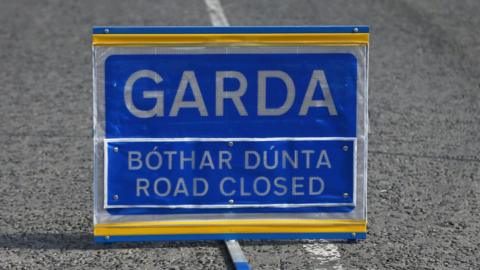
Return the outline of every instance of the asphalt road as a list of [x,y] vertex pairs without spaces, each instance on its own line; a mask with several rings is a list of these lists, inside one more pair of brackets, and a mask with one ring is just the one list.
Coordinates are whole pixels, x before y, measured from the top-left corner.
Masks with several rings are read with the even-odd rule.
[[[478,35],[480,4],[479,0],[463,1],[299,1],[225,1],[221,3],[231,25],[286,25],[367,24],[371,26],[369,107],[370,121],[368,198],[369,208],[369,231],[367,240],[357,243],[328,243],[313,241],[241,241],[246,255],[256,269],[480,269],[480,39]],[[232,267],[227,251],[221,241],[106,245],[94,245],[92,238],[92,141],[91,25],[212,25],[204,1],[0,1],[0,268],[41,269],[129,268],[148,269],[227,269]]]

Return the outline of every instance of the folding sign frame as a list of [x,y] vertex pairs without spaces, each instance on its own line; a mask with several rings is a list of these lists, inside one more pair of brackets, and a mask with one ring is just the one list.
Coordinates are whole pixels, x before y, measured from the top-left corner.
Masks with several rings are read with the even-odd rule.
[[[94,151],[94,234],[96,242],[169,240],[242,239],[289,239],[310,238],[333,239],[362,239],[366,238],[367,138],[368,124],[367,109],[369,28],[364,26],[313,27],[93,27]],[[218,191],[203,198],[159,197],[157,182],[139,184],[137,177],[158,176],[158,172],[131,169],[142,162],[139,156],[161,149],[193,149],[197,152],[235,146],[241,154],[248,149],[288,149],[325,148],[331,156],[317,164],[331,163],[331,173],[316,179],[324,193],[318,196],[302,196],[299,190],[310,183],[310,193],[315,187],[313,182],[297,183],[293,179],[293,195],[283,199],[270,194],[263,197],[263,191],[250,198],[224,196],[224,203],[220,194],[234,189],[225,185]],[[233,70],[246,71],[234,76],[230,73],[222,78],[244,78],[248,84],[248,93],[256,90],[260,77],[254,78],[252,74],[260,74],[260,69],[275,70],[292,79],[283,79],[285,85],[276,82],[275,87],[285,87],[291,80],[298,88],[307,88],[308,82],[299,82],[314,69],[322,70],[310,82],[318,82],[327,100],[330,90],[335,110],[327,106],[328,101],[316,101],[313,93],[302,101],[310,100],[310,114],[306,117],[287,112],[279,121],[259,115],[240,118],[241,107],[231,95],[228,105],[235,110],[219,114],[212,102],[216,100],[214,94],[206,94],[200,103],[196,91],[190,97],[185,96],[176,111],[167,106],[145,113],[155,105],[154,101],[173,100],[176,90],[191,91],[181,87],[182,83],[198,84],[211,93],[219,79],[203,79],[206,73]],[[245,113],[253,114],[260,106],[262,95],[245,94],[243,98]],[[143,69],[136,78],[144,77],[134,90],[135,82],[129,82],[131,73]],[[276,183],[259,180],[258,189],[269,188]],[[177,177],[193,174],[172,169],[168,174]],[[196,71],[195,81],[190,72],[180,79],[181,69]],[[211,170],[205,178],[227,172]],[[301,99],[292,101],[292,108],[300,108]],[[275,175],[291,175],[292,171],[280,170]],[[310,168],[298,173],[309,175],[316,173]],[[265,170],[248,174],[253,177],[269,172]],[[237,172],[233,163],[233,174],[246,172],[244,167]],[[166,92],[152,92],[154,86]],[[151,159],[150,163],[160,164],[159,159]],[[132,101],[137,102],[138,108],[132,108]],[[238,88],[238,84],[232,83],[229,87]],[[227,183],[218,179],[215,183]],[[229,180],[232,185],[238,180]],[[176,119],[167,118],[178,115]]]

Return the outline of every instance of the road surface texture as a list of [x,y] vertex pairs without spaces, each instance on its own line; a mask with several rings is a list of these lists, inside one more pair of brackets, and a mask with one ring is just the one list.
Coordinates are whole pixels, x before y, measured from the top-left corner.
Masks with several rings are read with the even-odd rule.
[[[230,25],[296,25],[369,24],[371,28],[369,106],[370,122],[368,198],[369,208],[369,231],[367,240],[356,243],[308,241],[240,241],[254,269],[480,269],[480,93],[480,1],[421,1],[417,0],[401,1],[266,1],[222,1],[221,5]],[[92,124],[91,27],[97,25],[212,25],[205,1],[99,1],[14,1],[0,0],[0,269],[90,269],[233,269],[227,251],[222,241],[97,245],[92,242]]]

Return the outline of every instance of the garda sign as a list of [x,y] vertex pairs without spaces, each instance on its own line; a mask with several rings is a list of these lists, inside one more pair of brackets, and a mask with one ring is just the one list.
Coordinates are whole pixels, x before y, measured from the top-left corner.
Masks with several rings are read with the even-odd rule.
[[368,27],[332,27],[94,27],[93,32],[94,74],[94,193],[95,239],[100,242],[193,239],[293,238],[364,239],[366,231],[367,98]]

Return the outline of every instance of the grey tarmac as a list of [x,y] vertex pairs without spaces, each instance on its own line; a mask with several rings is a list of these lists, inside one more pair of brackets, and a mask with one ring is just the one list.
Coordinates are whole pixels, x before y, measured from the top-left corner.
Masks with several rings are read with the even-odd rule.
[[[370,124],[368,181],[369,227],[368,239],[357,243],[308,241],[241,241],[242,248],[255,269],[480,269],[480,39],[477,31],[480,26],[480,1],[476,0],[323,1],[223,0],[221,4],[230,25],[309,25],[366,24],[371,26],[369,105]],[[222,241],[97,245],[92,240],[92,90],[90,33],[92,25],[212,25],[204,1],[120,1],[0,0],[0,269],[233,269],[227,251]],[[315,248],[330,252],[331,260],[316,254]]]

